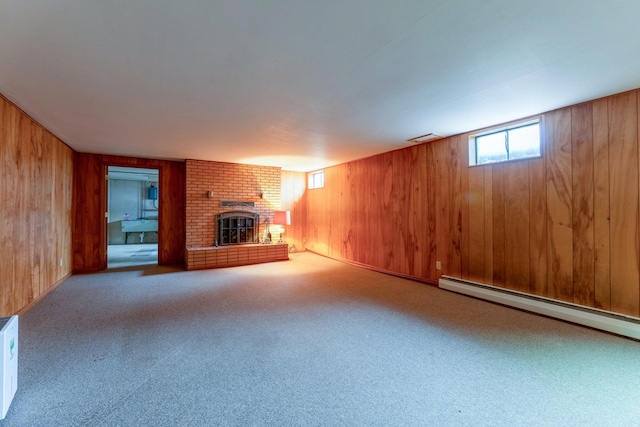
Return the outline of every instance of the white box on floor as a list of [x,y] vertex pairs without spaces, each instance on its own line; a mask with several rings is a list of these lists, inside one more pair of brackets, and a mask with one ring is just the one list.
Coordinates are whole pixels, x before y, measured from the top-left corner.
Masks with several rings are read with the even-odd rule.
[[1,419],[4,419],[7,413],[17,389],[18,359],[18,316],[15,315],[10,317],[0,318],[0,343],[2,347],[0,354],[0,380],[2,383],[0,392],[1,410]]

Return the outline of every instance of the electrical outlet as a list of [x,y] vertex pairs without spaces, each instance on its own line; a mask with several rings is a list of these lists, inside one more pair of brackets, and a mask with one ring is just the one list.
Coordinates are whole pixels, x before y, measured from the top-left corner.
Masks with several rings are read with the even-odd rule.
[[306,237],[303,237],[302,242],[305,243],[306,243]]
[[63,258],[60,258],[59,261],[59,266],[62,267],[63,265]]
[[436,261],[436,268],[437,270],[441,270],[442,266],[441,268],[441,263],[440,261]]

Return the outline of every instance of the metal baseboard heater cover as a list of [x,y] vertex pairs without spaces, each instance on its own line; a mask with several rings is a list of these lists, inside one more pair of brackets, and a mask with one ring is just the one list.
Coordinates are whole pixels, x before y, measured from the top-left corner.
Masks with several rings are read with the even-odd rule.
[[555,318],[605,331],[634,339],[640,340],[640,319],[603,310],[591,308],[543,297],[535,296],[520,292],[446,276],[442,276],[439,280],[439,288],[509,306]]

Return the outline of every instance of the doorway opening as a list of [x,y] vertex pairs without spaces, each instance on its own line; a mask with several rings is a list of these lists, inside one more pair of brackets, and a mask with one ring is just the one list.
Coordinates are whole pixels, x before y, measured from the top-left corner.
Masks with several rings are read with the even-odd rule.
[[144,265],[158,265],[158,240],[159,170],[153,169],[109,166],[107,170],[108,177],[107,226],[107,269]]

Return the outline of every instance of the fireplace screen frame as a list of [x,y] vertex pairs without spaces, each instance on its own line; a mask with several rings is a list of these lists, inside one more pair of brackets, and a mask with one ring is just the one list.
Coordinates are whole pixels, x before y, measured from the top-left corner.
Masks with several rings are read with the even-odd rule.
[[222,246],[239,245],[259,243],[259,214],[253,212],[241,211],[231,211],[219,214],[217,220],[218,228],[216,244]]

